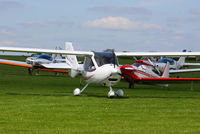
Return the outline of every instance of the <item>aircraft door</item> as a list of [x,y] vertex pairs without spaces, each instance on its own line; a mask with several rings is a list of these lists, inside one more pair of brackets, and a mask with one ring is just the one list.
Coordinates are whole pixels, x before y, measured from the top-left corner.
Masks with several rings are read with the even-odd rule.
[[96,68],[91,58],[86,57],[84,61],[84,70],[90,72],[97,70],[96,69]]

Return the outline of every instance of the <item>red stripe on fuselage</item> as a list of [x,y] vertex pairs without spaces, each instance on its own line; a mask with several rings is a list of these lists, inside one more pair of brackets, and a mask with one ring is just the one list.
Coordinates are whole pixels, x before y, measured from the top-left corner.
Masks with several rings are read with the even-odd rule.
[[92,75],[88,77],[83,78],[86,80],[88,80],[94,76],[95,75]]

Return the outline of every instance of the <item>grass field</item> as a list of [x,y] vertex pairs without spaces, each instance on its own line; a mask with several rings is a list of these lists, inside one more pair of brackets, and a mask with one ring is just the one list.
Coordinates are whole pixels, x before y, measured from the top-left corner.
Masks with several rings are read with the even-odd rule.
[[[192,92],[190,89],[191,85],[189,84],[177,84],[169,85],[169,87],[161,88],[157,86],[141,85],[135,85],[135,89],[128,89],[128,84],[125,82],[121,82],[113,88],[116,90],[120,88],[124,90],[125,96],[122,98],[107,99],[107,94],[109,90],[108,88],[94,85],[89,86],[81,96],[73,96],[72,92],[77,87],[81,88],[79,84],[80,80],[77,78],[73,79],[66,75],[62,75],[55,77],[53,72],[40,72],[40,76],[28,76],[26,68],[17,67],[6,65],[0,65],[0,134],[67,134],[77,134],[81,133],[102,134],[102,133],[109,134],[131,134],[135,133],[150,134],[150,133],[157,134],[181,134],[200,133],[200,84],[194,84]],[[192,73],[188,74],[184,74],[181,76],[194,77],[200,77],[200,73]],[[131,62],[129,61],[122,60],[125,62]]]

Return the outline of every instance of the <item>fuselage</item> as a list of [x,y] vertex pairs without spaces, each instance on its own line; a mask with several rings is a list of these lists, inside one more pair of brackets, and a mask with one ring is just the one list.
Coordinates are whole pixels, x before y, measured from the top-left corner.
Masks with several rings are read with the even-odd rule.
[[27,64],[30,64],[34,66],[40,66],[42,64],[48,64],[53,62],[53,60],[52,56],[51,56],[47,54],[42,54],[38,55],[34,55],[33,57],[28,57],[26,60]]
[[94,52],[94,55],[91,57],[90,58],[86,57],[84,63],[82,74],[83,77],[87,83],[93,83],[100,84],[106,86],[112,86],[119,82],[121,78],[120,74],[121,74],[120,68],[118,64],[117,58],[113,53],[109,52]]

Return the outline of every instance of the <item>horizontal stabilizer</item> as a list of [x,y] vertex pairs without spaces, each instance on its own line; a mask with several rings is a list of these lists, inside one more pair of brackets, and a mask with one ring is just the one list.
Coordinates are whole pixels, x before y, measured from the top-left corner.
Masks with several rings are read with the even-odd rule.
[[185,63],[182,65],[184,65],[188,66],[186,65],[191,66],[189,65],[194,66],[200,66],[200,63]]
[[186,69],[174,70],[170,70],[169,73],[176,73],[189,72],[195,72],[200,71],[200,68],[196,68],[192,69]]
[[65,63],[50,63],[48,64],[40,64],[44,67],[47,68],[51,68],[64,69],[71,69],[71,66]]

